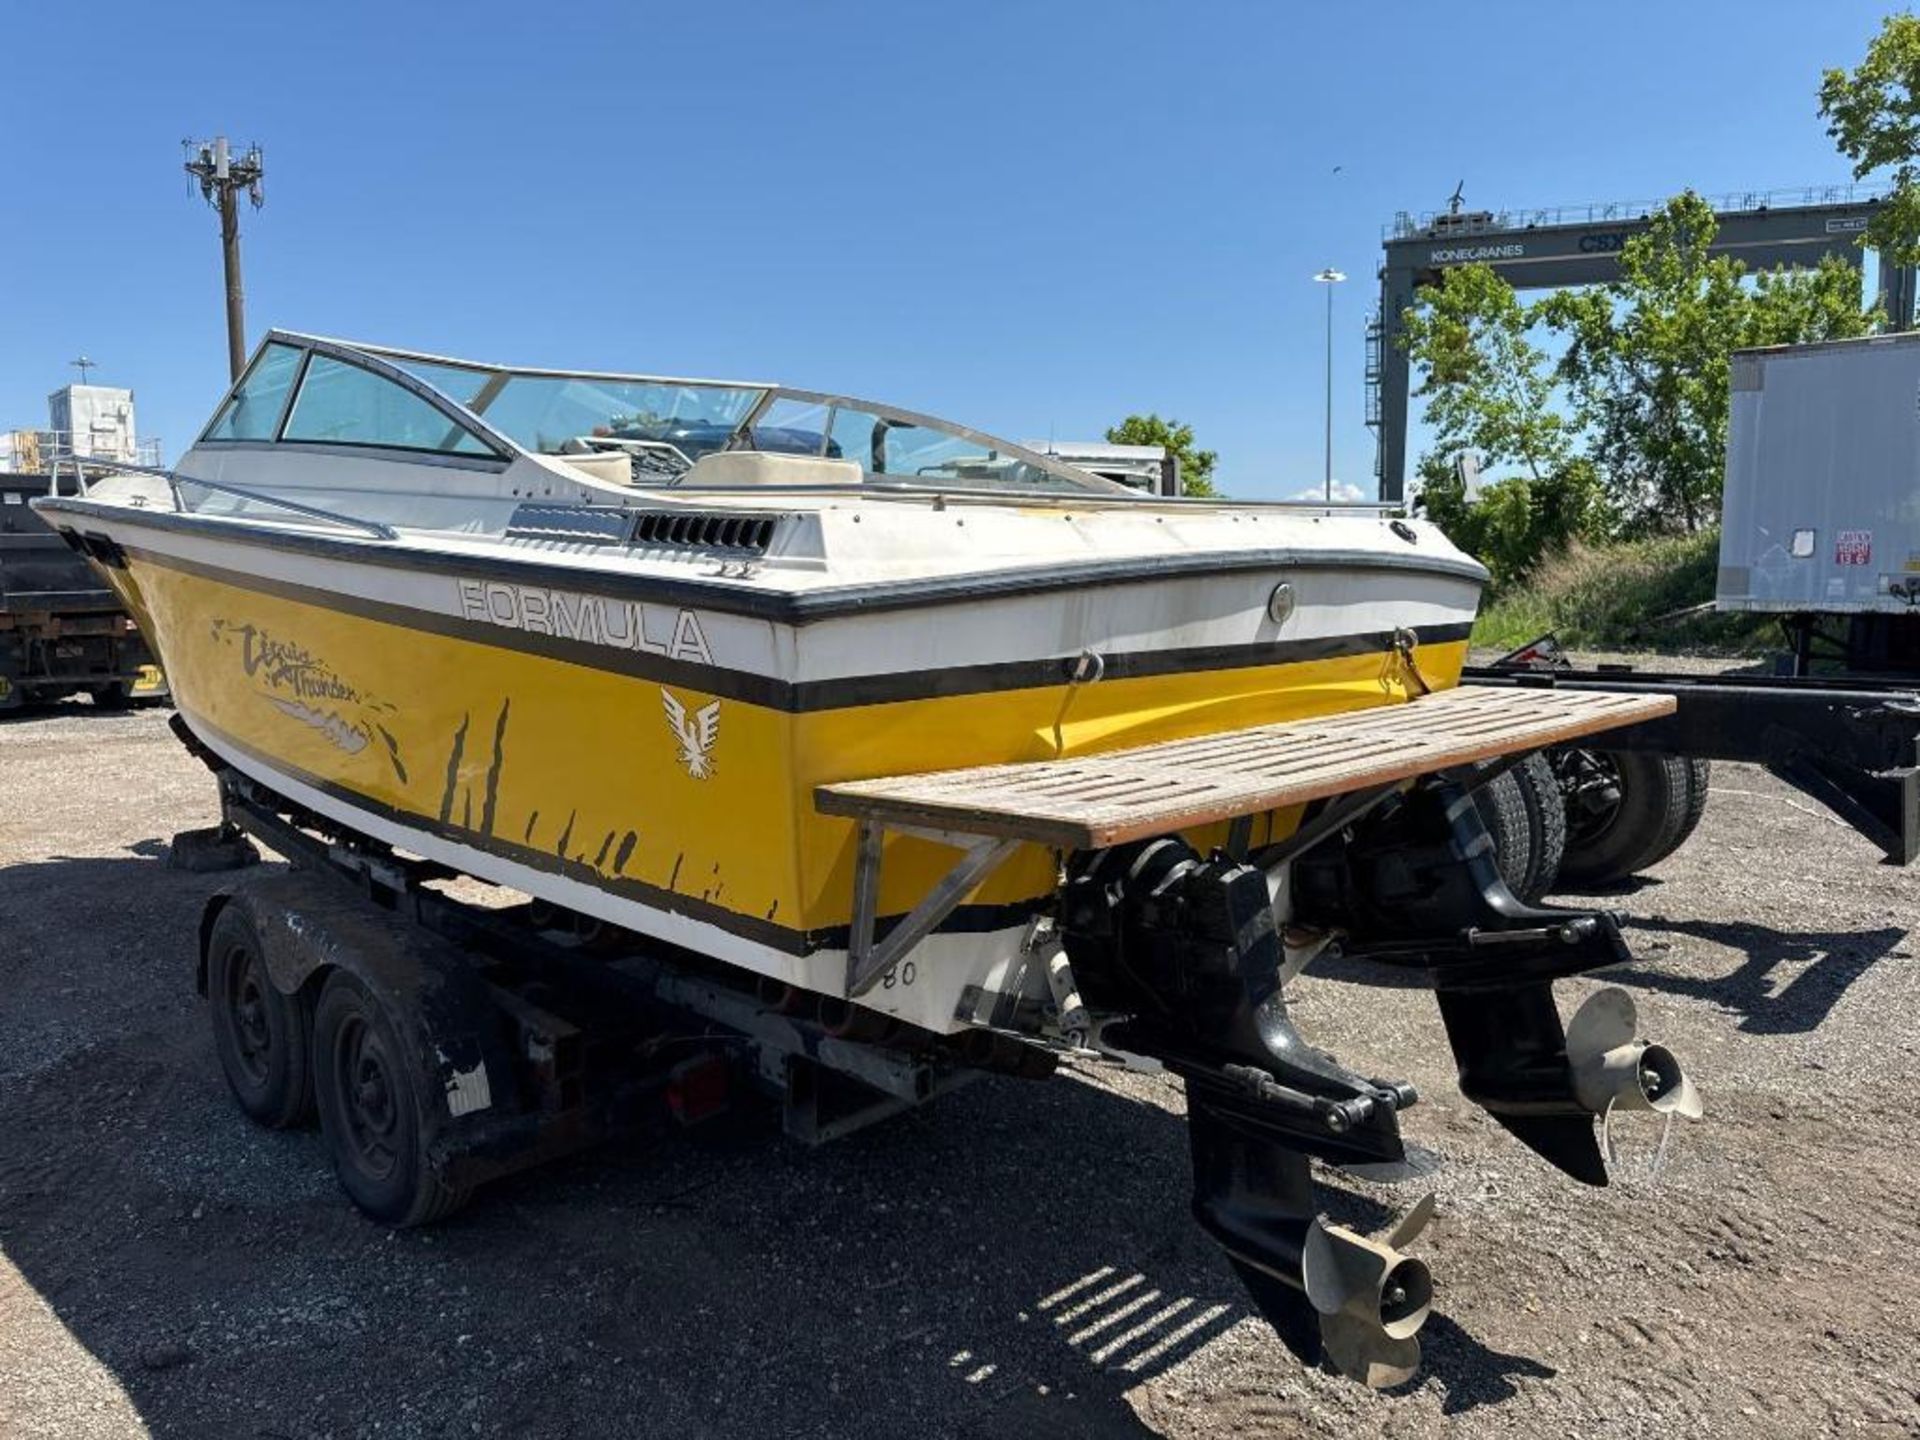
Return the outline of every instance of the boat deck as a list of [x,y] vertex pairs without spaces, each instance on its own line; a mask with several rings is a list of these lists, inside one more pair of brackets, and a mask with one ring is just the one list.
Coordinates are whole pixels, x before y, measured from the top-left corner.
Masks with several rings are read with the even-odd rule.
[[1064,760],[1005,764],[826,785],[815,790],[818,810],[880,825],[1040,843],[1066,850],[1092,850],[1378,786],[1518,751],[1530,750],[1673,713],[1672,696],[1468,687],[1437,692],[1412,701]]

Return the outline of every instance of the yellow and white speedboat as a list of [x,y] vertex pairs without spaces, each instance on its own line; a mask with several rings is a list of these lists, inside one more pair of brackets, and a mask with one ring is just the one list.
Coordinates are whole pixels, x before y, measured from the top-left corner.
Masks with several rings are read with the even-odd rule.
[[[125,556],[111,575],[161,653],[181,716],[210,751],[315,812],[467,872],[811,990],[836,991],[845,972],[854,826],[813,809],[817,784],[907,772],[1081,754],[1390,702],[1408,693],[1394,632],[1412,630],[1427,684],[1455,682],[1484,572],[1430,527],[1364,513],[1154,501],[976,432],[883,406],[763,385],[507,370],[274,333],[175,473],[180,505],[156,479],[122,476],[48,508]],[[865,1001],[934,1031],[952,1029],[957,996],[1015,955],[1026,920],[1054,889],[1054,860],[1033,846],[1009,860],[930,942],[942,959]],[[879,914],[901,914],[947,857],[910,837],[888,854]]]
[[[1430,526],[1373,510],[1151,499],[968,428],[892,407],[765,384],[512,369],[274,331],[173,473],[117,475],[36,503],[48,520],[104,570],[158,651],[192,742],[214,762],[326,827],[478,877],[870,1019],[892,1045],[943,1048],[955,1034],[1168,1067],[1188,1083],[1199,1214],[1273,1316],[1304,1293],[1344,1368],[1380,1382],[1408,1372],[1426,1297],[1419,1263],[1315,1221],[1305,1156],[1355,1163],[1403,1159],[1396,1118],[1412,1091],[1350,1074],[1300,1041],[1286,1020],[1282,979],[1327,944],[1432,971],[1466,1091],[1526,1143],[1584,1180],[1605,1181],[1592,1118],[1615,1107],[1690,1108],[1672,1057],[1635,1040],[1624,998],[1562,1030],[1549,982],[1625,956],[1609,917],[1528,909],[1500,884],[1461,767],[1635,718],[1651,703],[1630,697],[1455,690],[1485,571]],[[375,1175],[352,1193],[385,1219],[418,1219],[438,1205]],[[466,1069],[442,1077],[455,1123],[500,1086]]]

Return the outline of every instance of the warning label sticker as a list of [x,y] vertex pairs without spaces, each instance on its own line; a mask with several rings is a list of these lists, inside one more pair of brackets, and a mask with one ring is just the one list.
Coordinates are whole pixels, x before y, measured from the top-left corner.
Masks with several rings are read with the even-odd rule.
[[1873,531],[1868,530],[1841,530],[1836,533],[1834,559],[1836,564],[1843,566],[1868,566],[1872,560]]

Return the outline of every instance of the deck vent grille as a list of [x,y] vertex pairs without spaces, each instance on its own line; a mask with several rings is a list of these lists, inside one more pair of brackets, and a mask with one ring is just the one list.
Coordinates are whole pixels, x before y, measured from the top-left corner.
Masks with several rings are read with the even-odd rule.
[[621,508],[568,505],[521,504],[513,511],[506,532],[508,538],[570,541],[609,544],[629,544],[633,522],[633,512]]
[[783,516],[722,511],[640,511],[604,506],[522,504],[515,509],[506,530],[507,538],[564,541],[756,555],[765,554]]
[[635,545],[760,554],[766,553],[781,516],[731,512],[653,511],[636,513]]

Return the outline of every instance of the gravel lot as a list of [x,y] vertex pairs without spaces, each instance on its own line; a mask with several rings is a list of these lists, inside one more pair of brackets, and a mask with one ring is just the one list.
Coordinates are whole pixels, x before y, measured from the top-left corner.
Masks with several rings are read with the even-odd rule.
[[[164,867],[167,836],[214,820],[213,786],[152,712],[103,716],[78,703],[0,725],[0,1436],[905,1436],[1920,1436],[1920,1351],[1913,1298],[1920,1127],[1904,1085],[1920,1065],[1920,876],[1878,866],[1868,845],[1760,771],[1722,766],[1698,837],[1613,905],[1629,914],[1637,962],[1607,977],[1631,988],[1648,1030],[1683,1056],[1707,1098],[1706,1122],[1676,1128],[1657,1172],[1658,1123],[1621,1124],[1615,1185],[1590,1192],[1550,1171],[1458,1097],[1431,997],[1355,967],[1306,977],[1296,995],[1303,1029],[1363,1072],[1410,1078],[1426,1098],[1405,1120],[1409,1137],[1442,1154],[1438,1220],[1420,1244],[1439,1291],[1420,1380],[1384,1395],[1299,1367],[1248,1308],[1227,1266],[1187,1219],[1187,1160],[1178,1093],[1162,1079],[987,1080],[912,1116],[814,1152],[758,1130],[601,1151],[495,1187],[438,1230],[394,1234],[362,1220],[335,1187],[315,1133],[255,1130],[228,1101],[191,979],[195,917],[220,880]],[[1348,1224],[1379,1226],[1419,1194],[1330,1177],[1327,1203]],[[1562,986],[1568,1011],[1590,986]]]

